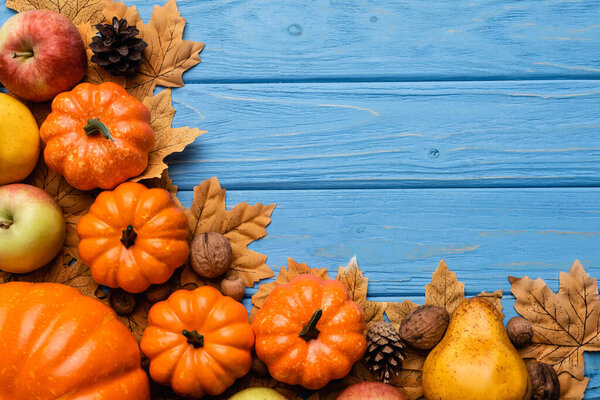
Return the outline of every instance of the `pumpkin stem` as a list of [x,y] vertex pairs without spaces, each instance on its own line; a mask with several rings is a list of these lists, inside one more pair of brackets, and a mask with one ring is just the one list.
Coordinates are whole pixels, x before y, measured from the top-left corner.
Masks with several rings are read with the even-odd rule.
[[132,225],[128,225],[126,229],[122,231],[122,237],[120,240],[126,248],[128,248],[134,245],[137,237],[137,234],[134,229]]
[[204,339],[203,335],[198,333],[197,330],[190,331],[183,329],[182,333],[187,339],[187,343],[188,343],[194,346],[194,348],[199,348],[204,346]]
[[298,336],[307,341],[313,340],[318,338],[319,333],[320,333],[316,326],[318,322],[322,316],[322,310],[318,309],[313,315],[307,324],[301,331]]
[[94,135],[100,132],[105,138],[109,140],[114,141],[107,126],[97,118],[92,119],[88,119],[88,124],[84,128],[84,130],[88,136]]

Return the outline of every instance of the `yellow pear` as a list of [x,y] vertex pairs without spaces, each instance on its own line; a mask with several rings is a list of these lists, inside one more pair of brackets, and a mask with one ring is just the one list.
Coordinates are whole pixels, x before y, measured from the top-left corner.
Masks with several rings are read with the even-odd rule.
[[426,359],[423,369],[422,380],[425,397],[428,400],[527,400],[531,398],[531,385],[527,369],[523,360],[510,341],[499,313],[489,301],[480,297],[465,299],[453,313],[447,330],[442,340],[430,353]]

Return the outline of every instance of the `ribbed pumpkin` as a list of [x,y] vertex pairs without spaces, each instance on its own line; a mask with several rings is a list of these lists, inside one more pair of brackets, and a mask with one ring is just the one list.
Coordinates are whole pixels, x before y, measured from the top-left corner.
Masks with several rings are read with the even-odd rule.
[[140,366],[141,360],[139,347],[127,327],[118,320],[116,315],[109,307],[94,299],[84,296],[74,288],[54,283],[39,283],[11,282],[0,285],[0,377],[0,399],[7,400],[150,400],[150,390],[147,376]]
[[309,389],[316,390],[325,386],[330,380],[342,378],[349,373],[354,363],[362,357],[366,348],[366,340],[364,334],[364,312],[358,303],[351,301],[348,292],[341,282],[334,280],[324,280],[312,275],[300,275],[287,284],[278,286],[271,292],[262,308],[257,313],[253,321],[253,326],[256,336],[256,354],[267,366],[272,377],[282,382],[294,385],[298,384]]
[[173,293],[167,300],[155,304],[150,310],[148,316],[148,326],[144,332],[141,343],[141,349],[150,360],[150,373],[153,380],[164,385],[170,385],[178,395],[197,399],[205,395],[217,395],[223,393],[238,378],[248,373],[252,364],[251,350],[254,344],[254,333],[248,321],[248,315],[244,306],[230,297],[224,296],[217,290],[208,286],[203,286],[192,291],[180,290]]
[[104,191],[98,196],[87,214],[78,221],[77,230],[80,240],[78,249],[81,260],[89,266],[93,277],[98,283],[114,288],[119,287],[131,293],[138,293],[144,291],[152,284],[158,284],[166,282],[177,268],[184,264],[189,256],[188,229],[186,216],[174,203],[168,191],[158,188],[150,189],[139,183],[127,182],[120,185],[113,191]]
[[54,171],[64,176],[73,187],[82,190],[90,190],[94,188],[111,189],[130,178],[140,175],[147,167],[149,152],[153,149],[155,136],[150,124],[151,113],[145,105],[127,93],[125,89],[119,85],[111,82],[106,82],[99,85],[88,83],[81,83],[71,91],[58,94],[52,102],[52,111],[40,127],[40,136],[46,145],[44,152],[44,158],[48,166]]

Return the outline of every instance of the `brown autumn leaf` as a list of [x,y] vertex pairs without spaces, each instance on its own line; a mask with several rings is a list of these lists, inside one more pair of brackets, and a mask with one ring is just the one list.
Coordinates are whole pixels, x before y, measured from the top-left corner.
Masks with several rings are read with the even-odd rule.
[[419,306],[409,300],[405,300],[400,303],[388,303],[385,313],[387,316],[391,324],[397,329],[399,329],[400,324],[407,314],[414,309]]
[[134,311],[131,315],[125,316],[118,315],[118,317],[130,330],[138,342],[140,342],[144,331],[148,324],[147,318],[151,305],[145,298],[143,295],[137,295],[136,298],[136,307]]
[[[272,221],[270,217],[275,207],[275,204],[265,206],[261,203],[251,206],[245,202],[238,204],[230,210],[226,210],[225,203],[225,196],[226,190],[222,189],[217,178],[214,177],[203,182],[194,188],[193,202],[191,208],[185,211],[188,219],[190,234],[191,238],[210,231],[221,233],[230,240],[233,253],[232,273],[240,277],[248,287],[253,287],[257,281],[274,276],[274,272],[265,264],[266,256],[250,250],[247,247],[250,243],[263,237],[267,234],[265,227]],[[181,277],[181,286],[191,283],[202,285],[207,284],[192,271],[190,266],[186,264]]]
[[167,170],[168,166],[164,161],[165,157],[173,153],[183,151],[186,146],[191,143],[199,136],[206,132],[195,128],[184,127],[176,128],[171,127],[172,122],[175,114],[175,110],[172,105],[171,91],[167,89],[155,96],[146,98],[143,102],[151,112],[151,126],[155,134],[155,143],[154,148],[149,155],[147,168],[143,174],[131,180],[136,181],[154,178],[160,178],[163,171]]
[[387,304],[384,302],[376,302],[367,300],[368,278],[364,277],[358,266],[355,255],[345,267],[339,266],[336,279],[345,285],[350,295],[350,299],[360,304],[365,313],[365,334],[374,322],[384,321],[384,314]]
[[[170,0],[163,6],[154,6],[152,17],[148,23],[143,23],[135,7],[128,7],[122,2],[107,0],[106,7],[103,11],[104,21],[111,21],[113,16],[120,18],[126,18],[130,25],[135,25],[140,33],[140,37],[149,44],[144,53],[144,63],[140,66],[138,73],[126,78],[126,89],[135,97],[141,100],[153,95],[155,87],[159,85],[167,87],[180,87],[184,85],[182,75],[187,70],[200,62],[199,52],[204,48],[204,43],[183,40],[183,32],[186,21],[180,14],[175,0]],[[104,79],[113,80],[110,76],[98,74],[90,74],[89,79],[95,83],[101,83]]]
[[342,391],[349,386],[360,382],[371,381],[376,381],[365,364],[362,360],[354,364],[349,375],[342,379],[330,382],[327,386],[312,394],[307,400],[335,400]]
[[87,211],[95,199],[91,194],[75,189],[67,183],[65,179],[48,168],[41,157],[37,167],[25,182],[43,189],[53,196],[58,205],[62,208],[66,224],[66,237],[64,247],[60,254],[49,264],[37,270],[27,274],[11,274],[3,273],[0,277],[0,281],[6,281],[15,280],[33,282],[51,282],[60,283],[77,288],[86,295],[93,297],[97,286],[88,267],[78,260],[77,246],[79,241],[76,231],[77,222]]
[[441,260],[436,271],[433,273],[431,282],[425,286],[425,293],[426,297],[425,302],[426,305],[432,305],[444,307],[451,315],[464,298],[464,284],[458,281],[455,273],[449,270],[444,260]]
[[500,289],[494,292],[488,292],[484,291],[480,293],[477,297],[483,297],[485,298],[493,304],[503,318],[504,318],[503,308],[501,302],[501,300],[503,296],[503,291]]
[[6,0],[6,6],[9,8],[19,12],[23,12],[38,9],[48,9],[59,13],[67,18],[77,25],[88,22],[94,24],[103,20],[102,10],[105,4],[105,0],[84,0],[80,1],[66,0]]
[[559,375],[560,388],[561,390],[560,400],[579,400],[583,399],[585,391],[589,383],[589,378],[584,378],[583,380],[579,380],[575,378],[570,374],[568,372],[564,372]]
[[508,277],[512,286],[511,290],[516,299],[514,306],[517,312],[532,323],[534,330],[532,344],[521,351],[522,356],[552,365],[558,373],[568,372],[579,380],[584,380],[584,351],[600,351],[600,304],[596,279],[587,274],[579,261],[575,261],[568,273],[561,272],[559,277],[560,285],[558,293],[551,291],[542,279],[533,280],[528,277],[519,278]]

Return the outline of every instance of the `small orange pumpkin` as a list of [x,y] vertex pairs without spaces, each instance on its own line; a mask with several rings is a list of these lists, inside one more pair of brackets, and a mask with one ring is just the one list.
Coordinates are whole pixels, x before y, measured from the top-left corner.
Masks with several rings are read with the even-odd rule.
[[44,156],[47,165],[54,171],[64,176],[71,186],[81,190],[90,190],[96,188],[111,189],[130,178],[140,175],[147,167],[149,152],[153,149],[155,136],[150,124],[151,115],[147,107],[129,94],[121,85],[110,82],[99,84],[81,83],[71,91],[58,94],[52,102],[52,111],[40,127],[40,137],[46,144]]
[[252,324],[256,335],[256,354],[267,366],[272,377],[279,381],[293,385],[298,384],[309,389],[316,390],[325,386],[330,380],[342,378],[349,373],[354,363],[362,357],[366,348],[366,340],[363,332],[365,324],[363,311],[359,304],[350,300],[348,292],[341,282],[334,280],[324,280],[312,275],[300,275],[287,284],[281,285],[273,289],[262,308],[257,312]]
[[138,345],[128,328],[120,322],[112,309],[96,300],[82,295],[78,290],[64,285],[49,283],[10,282],[0,285],[0,376],[0,399],[9,400],[57,399],[132,400],[150,400],[150,390],[147,375],[141,367],[141,357]]
[[158,188],[150,189],[139,183],[127,182],[120,185],[113,191],[102,192],[91,206],[89,212],[80,219],[77,225],[77,230],[80,240],[78,249],[81,260],[90,267],[93,277],[98,283],[114,288],[119,287],[131,293],[138,293],[144,291],[152,284],[158,284],[166,282],[177,268],[184,264],[189,256],[188,229],[186,216],[174,203],[168,191]]
[[217,290],[208,286],[203,286],[192,291],[180,290],[173,293],[167,300],[155,304],[150,310],[148,316],[148,326],[144,332],[141,342],[141,350],[150,360],[150,374],[153,380],[164,385],[170,385],[178,395],[197,399],[205,395],[217,395],[223,393],[238,378],[248,373],[252,364],[251,350],[254,343],[254,333],[248,321],[248,315],[244,306],[230,297],[224,296]]

